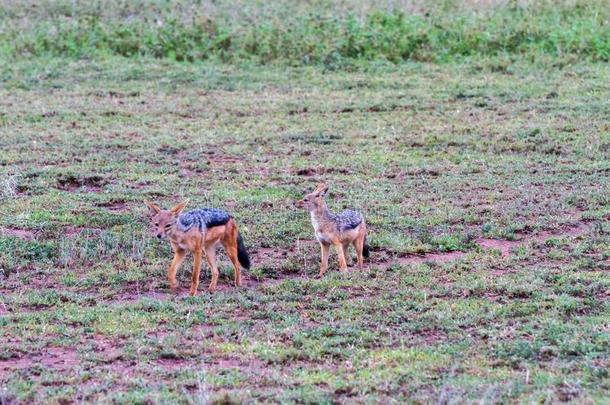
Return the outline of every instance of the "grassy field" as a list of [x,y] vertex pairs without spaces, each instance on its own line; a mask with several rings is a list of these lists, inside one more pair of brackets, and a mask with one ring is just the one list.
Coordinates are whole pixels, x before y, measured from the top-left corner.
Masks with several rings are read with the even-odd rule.
[[[118,402],[123,403],[230,403],[253,402],[318,403],[466,403],[545,402],[604,403],[610,394],[610,67],[599,58],[574,52],[564,55],[479,54],[446,63],[419,61],[357,60],[348,68],[329,69],[324,63],[300,64],[221,63],[217,60],[179,62],[171,57],[104,55],[85,59],[45,50],[36,55],[11,54],[0,59],[0,403]],[[169,208],[186,197],[191,207],[212,206],[229,210],[237,220],[254,263],[239,290],[231,285],[232,269],[223,254],[219,292],[208,294],[209,271],[203,276],[198,297],[189,297],[190,260],[179,273],[180,293],[170,294],[166,273],[171,257],[170,247],[149,234],[145,198]],[[372,252],[366,270],[339,274],[334,251],[327,276],[318,280],[319,253],[308,215],[292,204],[320,181],[328,181],[330,209],[360,208],[366,215]],[[7,6],[2,16],[4,25],[25,20]],[[35,9],[28,23],[46,18]]]

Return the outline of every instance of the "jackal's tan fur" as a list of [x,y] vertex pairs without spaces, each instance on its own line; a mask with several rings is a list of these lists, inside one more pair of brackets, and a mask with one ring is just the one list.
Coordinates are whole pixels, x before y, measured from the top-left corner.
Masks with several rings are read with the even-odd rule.
[[167,237],[174,252],[174,257],[168,271],[169,283],[171,289],[175,291],[176,287],[176,274],[188,251],[193,252],[194,260],[190,294],[195,295],[198,289],[202,255],[205,251],[205,258],[211,269],[212,276],[208,291],[214,291],[217,285],[219,273],[216,263],[216,248],[222,245],[234,266],[235,272],[235,286],[241,286],[241,278],[240,263],[238,259],[238,229],[234,219],[230,218],[226,224],[210,227],[203,231],[197,227],[192,227],[186,231],[182,230],[178,224],[177,218],[186,205],[188,201],[183,202],[168,210],[164,210],[152,203],[145,201],[152,214],[151,223],[159,238]]
[[347,265],[346,256],[349,245],[354,244],[359,268],[363,268],[363,257],[368,255],[368,246],[366,246],[366,222],[360,213],[349,210],[337,215],[329,211],[324,198],[328,189],[325,184],[320,184],[312,193],[308,194],[296,204],[310,211],[314,232],[321,248],[321,262],[319,276],[323,276],[327,270],[330,244],[334,246],[338,254],[340,271],[347,271]]

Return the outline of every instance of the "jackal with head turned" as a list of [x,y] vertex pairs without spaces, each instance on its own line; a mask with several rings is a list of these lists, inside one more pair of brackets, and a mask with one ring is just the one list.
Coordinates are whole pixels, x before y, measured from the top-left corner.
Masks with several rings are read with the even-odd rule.
[[329,187],[325,184],[320,184],[313,192],[306,195],[302,200],[298,201],[297,205],[304,208],[310,212],[312,224],[314,229],[315,236],[321,247],[321,263],[319,276],[323,276],[327,270],[330,244],[334,246],[338,254],[340,271],[347,271],[347,265],[346,256],[349,245],[353,244],[355,249],[359,268],[363,269],[363,257],[369,257],[369,249],[366,238],[366,223],[361,213],[351,210],[346,210],[339,214],[332,213],[328,208],[324,199]]
[[225,211],[211,208],[201,208],[181,213],[188,202],[187,200],[168,210],[164,210],[151,202],[145,201],[151,213],[151,226],[158,239],[167,238],[171,245],[174,255],[168,274],[170,287],[174,292],[176,288],[176,274],[188,251],[193,253],[194,261],[190,294],[195,295],[198,289],[201,264],[202,252],[205,252],[205,258],[211,270],[212,276],[208,291],[214,291],[217,285],[219,273],[216,263],[216,251],[219,246],[223,246],[234,267],[235,286],[241,286],[241,274],[240,265],[246,269],[250,269],[250,260],[235,220]]

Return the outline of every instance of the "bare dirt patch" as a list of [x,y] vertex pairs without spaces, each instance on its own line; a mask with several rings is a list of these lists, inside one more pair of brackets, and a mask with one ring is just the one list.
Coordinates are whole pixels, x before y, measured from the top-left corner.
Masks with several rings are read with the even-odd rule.
[[[242,289],[250,289],[258,287],[258,285],[262,282],[254,278],[244,275],[242,271],[242,280],[241,286],[237,287],[234,284],[234,280],[233,276],[229,277],[219,277],[219,279],[215,292],[226,292],[224,293],[232,292],[236,292]],[[207,292],[207,284],[206,282],[204,292]],[[200,291],[201,289],[201,283],[200,285]],[[209,282],[209,278],[207,281]]]
[[409,265],[420,264],[428,262],[445,263],[455,260],[465,256],[466,252],[459,251],[439,252],[434,252],[422,254],[400,254],[396,255],[391,252],[389,252],[382,249],[380,250],[371,252],[374,256],[376,251],[384,254],[384,256],[390,255],[390,258],[384,258],[380,260],[371,262],[372,264],[381,269],[385,270],[394,265]]
[[281,260],[287,257],[293,249],[266,248],[259,248],[251,253],[253,263],[258,264],[264,263],[264,261],[269,260]]
[[491,239],[479,238],[476,242],[482,249],[487,250],[493,250],[500,251],[502,257],[508,257],[511,250],[525,243],[521,241],[514,241],[495,239]]
[[447,335],[443,331],[437,330],[421,330],[414,334],[415,337],[422,340],[426,345],[434,345],[441,341],[446,339]]
[[402,264],[416,264],[425,262],[429,261],[433,262],[444,263],[459,259],[466,255],[466,253],[461,251],[448,251],[450,252],[429,253],[431,254],[419,255],[407,256],[399,258],[399,262]]
[[[558,230],[552,231],[543,231],[536,234],[526,234],[520,239],[514,241],[497,239],[482,238],[476,239],[476,244],[484,250],[491,250],[500,251],[502,258],[507,258],[512,250],[525,245],[532,241],[541,242],[551,238],[562,237],[568,237],[572,238],[580,236],[591,228],[590,224],[583,221],[578,221],[575,225]],[[419,264],[427,262],[446,263],[459,259],[465,256],[468,252],[456,251],[443,252],[420,254],[411,254],[395,257],[391,259],[382,261],[374,264],[383,269],[386,269],[395,264],[404,265]]]
[[211,166],[215,165],[234,164],[243,160],[219,151],[208,151],[206,157],[209,165]]
[[[57,285],[54,275],[43,271],[37,271],[34,269],[27,267],[23,267],[10,272],[9,277],[3,280],[3,284],[0,288],[0,294],[12,295],[17,294],[23,294],[27,292],[27,290],[34,290],[38,292],[50,289],[56,289]],[[8,310],[11,311],[14,309],[20,312],[24,312],[27,307],[31,311],[38,311],[43,310],[48,307],[45,305],[35,305],[35,306],[23,304],[23,305],[16,307],[9,307]],[[24,274],[28,274],[28,278],[25,284],[19,277]]]
[[88,191],[96,192],[100,192],[104,185],[108,184],[107,180],[100,176],[95,175],[91,176],[81,177],[70,174],[64,174],[57,177],[57,188],[61,190],[71,192],[75,192],[80,189],[84,188]]
[[127,205],[125,201],[121,200],[114,200],[112,201],[104,202],[96,204],[96,206],[100,207],[105,208],[109,211],[115,213],[123,212],[127,209]]
[[53,347],[47,349],[43,354],[44,357],[41,358],[41,364],[46,367],[50,367],[59,370],[66,370],[80,363],[77,352],[71,348],[65,348]]
[[558,230],[550,231],[543,231],[536,234],[521,234],[523,235],[520,239],[512,241],[508,240],[478,238],[476,242],[482,249],[500,251],[502,257],[508,257],[513,249],[524,246],[530,242],[543,242],[548,239],[552,238],[565,237],[574,238],[583,234],[591,228],[590,224],[583,221],[579,221],[575,225]]
[[12,372],[24,369],[27,369],[33,366],[35,362],[32,358],[25,356],[17,357],[4,360],[0,360],[0,378],[4,378]]
[[96,364],[103,364],[105,368],[114,373],[115,373],[127,376],[132,374],[134,364],[135,364],[134,360],[126,359],[124,353],[123,348],[125,344],[124,340],[120,338],[113,338],[106,336],[97,334],[90,336],[90,338],[95,346],[95,350],[87,354],[89,360],[91,360]]
[[3,378],[12,372],[24,369],[28,369],[39,365],[45,368],[51,368],[58,371],[65,371],[77,366],[80,362],[78,355],[75,349],[62,347],[51,347],[43,349],[38,353],[28,353],[0,361],[0,378]]
[[34,231],[26,229],[16,228],[3,228],[0,232],[1,233],[12,237],[16,237],[20,239],[27,240],[31,240],[35,239],[35,237],[36,233]]
[[592,227],[591,223],[583,221],[578,221],[575,225],[558,230],[554,231],[544,231],[539,233],[531,238],[536,241],[543,241],[550,238],[559,237],[577,237],[583,234],[587,231]]
[[156,360],[154,364],[163,368],[167,370],[175,370],[184,368],[189,366],[193,362],[190,360],[179,358],[161,358]]

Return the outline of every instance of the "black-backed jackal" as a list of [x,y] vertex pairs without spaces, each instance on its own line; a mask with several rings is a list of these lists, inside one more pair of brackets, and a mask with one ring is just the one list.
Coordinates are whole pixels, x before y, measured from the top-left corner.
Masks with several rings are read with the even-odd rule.
[[311,193],[306,195],[302,200],[298,201],[297,205],[310,211],[311,219],[315,234],[321,248],[321,263],[319,276],[323,276],[327,270],[330,244],[334,246],[338,254],[340,271],[347,271],[347,266],[346,256],[349,245],[353,244],[356,251],[359,268],[363,268],[363,257],[369,257],[369,249],[366,240],[366,224],[362,215],[358,211],[347,210],[339,214],[334,214],[328,209],[324,198],[328,189],[325,184],[321,184]]
[[175,291],[176,287],[176,273],[183,261],[188,251],[193,252],[194,262],[190,294],[195,296],[198,287],[202,252],[205,252],[205,258],[211,269],[212,277],[208,290],[214,291],[217,284],[219,273],[216,263],[216,249],[222,244],[234,267],[235,275],[235,286],[241,286],[241,280],[240,264],[248,270],[250,266],[250,260],[235,221],[227,212],[218,209],[206,208],[192,210],[181,214],[188,201],[187,200],[168,210],[164,210],[152,203],[145,201],[151,213],[151,225],[158,239],[167,237],[173,249],[174,257],[168,272],[170,288]]

